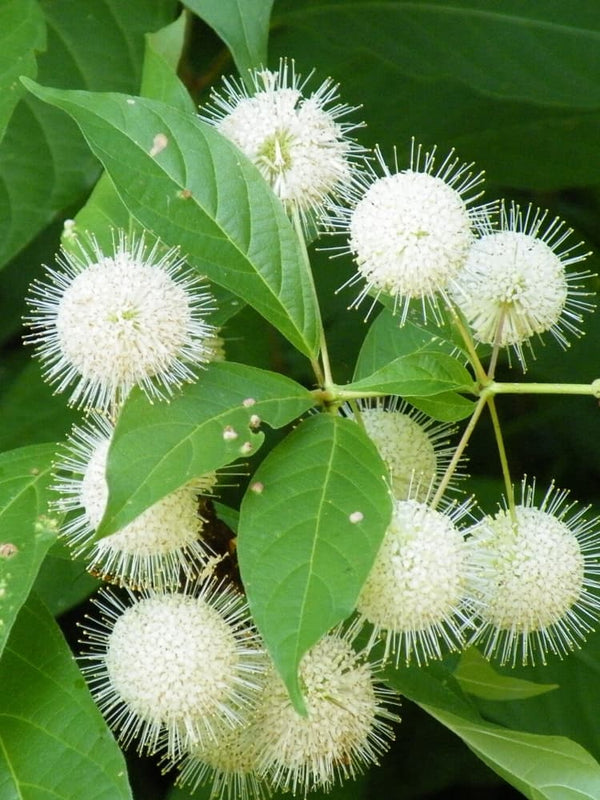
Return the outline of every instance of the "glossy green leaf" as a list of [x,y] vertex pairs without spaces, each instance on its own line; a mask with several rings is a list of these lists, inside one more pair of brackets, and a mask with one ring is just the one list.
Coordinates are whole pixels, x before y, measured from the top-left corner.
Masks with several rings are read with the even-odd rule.
[[[314,356],[318,350],[320,322],[317,302],[311,278],[305,270],[298,241],[281,205],[255,167],[212,127],[195,117],[153,100],[116,95],[54,90],[28,82],[28,87],[38,96],[70,113],[79,124],[91,147],[101,160],[131,214],[167,244],[181,246],[191,264],[211,280],[242,297],[274,325],[305,355]],[[154,152],[157,136],[168,143]]]
[[453,673],[460,686],[466,693],[483,699],[497,701],[520,700],[536,696],[557,689],[559,684],[542,684],[517,678],[510,677],[496,672],[489,662],[479,652],[476,648],[470,648],[462,654],[458,667]]
[[443,392],[433,396],[425,397],[415,397],[408,395],[403,398],[422,412],[437,420],[444,422],[455,422],[464,419],[472,414],[474,409],[475,402],[455,392]]
[[412,135],[429,147],[437,144],[442,155],[455,146],[460,157],[486,170],[488,179],[500,186],[544,190],[576,186],[592,186],[600,182],[600,164],[595,153],[600,117],[599,94],[600,70],[596,43],[599,35],[597,0],[579,0],[573,3],[541,3],[536,0],[514,0],[493,4],[486,0],[461,0],[457,4],[439,0],[424,3],[364,0],[319,0],[309,3],[279,0],[274,9],[270,47],[271,58],[295,53],[303,70],[316,68],[319,75],[335,74],[347,102],[363,105],[362,115],[369,125],[366,143],[378,142],[392,164],[392,148],[397,145],[400,165],[406,164]]
[[86,570],[84,561],[73,559],[72,552],[60,538],[50,549],[44,559],[34,584],[33,590],[53,616],[58,616],[80,604],[94,592],[100,585],[100,581],[89,574]]
[[193,478],[218,469],[242,457],[247,458],[261,446],[265,435],[250,423],[254,415],[271,427],[278,428],[294,420],[314,404],[312,394],[291,379],[271,372],[229,362],[211,364],[201,375],[197,383],[188,385],[169,403],[151,405],[142,392],[134,391],[126,403],[120,416],[110,451],[108,469],[109,499],[104,519],[98,533],[103,536],[116,531],[136,517],[148,507]]
[[460,737],[470,749],[494,771],[531,800],[592,800],[600,795],[600,766],[586,750],[574,741],[562,736],[548,736],[513,730],[485,721],[473,706],[467,702],[451,675],[445,674],[443,666],[433,665],[428,668],[386,668],[385,680],[404,696],[414,701],[433,717]]
[[145,47],[140,94],[144,97],[153,98],[164,102],[183,111],[196,112],[196,107],[188,91],[177,75],[177,70],[185,42],[187,15],[183,11],[176,21],[156,32],[147,34],[145,38]]
[[[177,68],[183,47],[186,27],[186,16],[183,12],[176,21],[153,34],[147,34],[142,77],[141,95],[160,100],[184,111],[194,113],[195,106],[188,92],[177,76]],[[67,250],[73,247],[76,236],[91,232],[102,247],[111,250],[113,241],[113,231],[120,228],[131,233],[141,234],[143,228],[134,221],[109,177],[106,173],[101,176],[87,202],[77,214],[67,236],[63,234],[62,245]],[[241,300],[221,287],[212,286],[211,292],[215,298],[216,312],[211,315],[211,323],[219,327],[244,306]]]
[[598,736],[598,717],[596,710],[600,701],[600,633],[594,633],[589,639],[582,650],[574,653],[564,660],[549,658],[547,664],[510,669],[497,667],[498,671],[510,677],[533,682],[558,684],[559,688],[552,692],[522,701],[507,703],[490,702],[477,698],[476,703],[482,714],[493,722],[513,728],[528,730],[532,732],[567,736],[585,747],[600,761],[600,742]]
[[[184,43],[186,16],[183,12],[177,20],[154,34],[147,34],[145,38],[145,48],[141,84],[141,95],[160,100],[184,111],[194,113],[195,107],[189,94],[177,76],[177,68]],[[140,232],[140,226],[136,226],[128,210],[121,200],[109,176],[104,174],[97,183],[89,199],[76,216],[68,235],[63,235],[63,245],[67,250],[72,246],[73,234],[80,234],[85,231],[93,234],[102,247],[109,248],[112,244],[112,230],[119,228],[132,232]]]
[[238,70],[244,79],[248,70],[262,66],[266,66],[269,23],[273,0],[252,0],[251,4],[244,0],[185,0],[185,5],[208,23],[228,46]]
[[37,0],[4,0],[0,7],[0,142],[16,103],[23,95],[23,89],[18,79],[22,74],[34,78],[37,72],[36,53],[44,49],[46,41],[45,30],[45,22]]
[[600,764],[581,746],[565,737],[540,735],[505,729],[490,723],[474,723],[449,712],[422,704],[423,709],[459,736],[485,763],[530,800],[595,800],[600,794]]
[[60,520],[48,513],[48,502],[50,498],[51,466],[55,451],[55,445],[34,445],[0,454],[0,653],[5,645],[11,629],[20,608],[27,598],[48,549],[55,540]]
[[[84,197],[99,176],[98,164],[74,123],[63,114],[28,95],[23,98],[14,111],[0,147],[0,266],[4,264],[22,249],[37,233],[66,208]],[[140,83],[144,33],[156,29],[172,19],[176,5],[174,0],[130,0],[126,3],[116,0],[78,0],[76,7],[71,0],[39,0],[47,27],[47,49],[38,59],[38,79],[49,84],[94,90],[137,91]]]
[[440,340],[432,333],[409,322],[403,326],[399,326],[398,319],[389,310],[384,309],[372,323],[362,344],[355,368],[353,380],[357,381],[370,375],[396,358],[406,355],[410,355],[425,349],[433,350]]
[[124,759],[93,701],[59,629],[41,602],[32,597],[22,609],[13,630],[0,666],[0,798],[14,800],[131,800]]
[[391,516],[391,501],[384,478],[386,470],[373,444],[356,423],[348,419],[322,414],[307,419],[269,454],[255,473],[252,483],[262,485],[262,492],[247,491],[241,507],[238,536],[238,554],[242,576],[253,616],[296,707],[302,708],[302,697],[297,676],[298,665],[304,653],[330,629],[353,611],[361,588],[373,563]]
[[368,376],[339,388],[344,391],[361,392],[380,392],[386,394],[395,394],[403,396],[426,397],[454,390],[469,391],[473,388],[473,380],[463,365],[456,359],[442,352],[426,350],[398,357]]
[[[441,336],[436,334],[436,329],[433,325],[429,327],[409,321],[404,326],[400,326],[397,319],[389,309],[384,309],[370,326],[361,348],[354,372],[354,380],[359,381],[389,364],[398,357],[415,354],[423,350],[438,350],[449,355],[455,354],[456,344],[449,338],[442,338],[445,332],[449,337],[454,333],[447,326],[437,329]],[[446,422],[451,422],[463,419],[472,413],[474,405],[472,401],[455,392],[442,392],[433,396],[425,397],[404,396],[405,400],[435,419]]]
[[556,4],[552,6],[520,0],[504,0],[500,6],[490,5],[489,0],[432,0],[426,3],[402,2],[395,0],[319,0],[309,4],[283,3],[282,14],[289,26],[298,20],[308,35],[319,33],[325,39],[335,28],[337,41],[366,43],[384,59],[391,61],[400,73],[433,79],[451,74],[455,79],[484,93],[504,98],[553,105],[594,109],[600,107],[600,86],[595,79],[600,73],[600,54],[596,45],[599,39],[597,8],[592,0],[567,6]]
[[80,414],[66,406],[64,397],[54,395],[48,385],[43,381],[39,362],[27,359],[22,362],[21,368],[10,382],[4,375],[4,385],[0,394],[0,404],[2,408],[2,424],[0,428],[0,451],[51,440],[57,441],[63,438],[73,423],[80,418]]

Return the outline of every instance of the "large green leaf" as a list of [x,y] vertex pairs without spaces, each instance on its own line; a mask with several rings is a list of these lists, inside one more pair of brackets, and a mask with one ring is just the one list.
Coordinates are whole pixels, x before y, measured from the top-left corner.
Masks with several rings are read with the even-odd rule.
[[[368,377],[400,356],[411,355],[423,350],[438,350],[447,354],[456,354],[456,345],[451,339],[444,337],[453,335],[447,322],[437,333],[435,327],[409,322],[402,326],[398,325],[398,318],[388,309],[384,309],[370,326],[359,353],[354,372],[354,380],[358,381]],[[455,392],[441,392],[434,396],[420,397],[405,396],[406,400],[436,419],[443,421],[456,421],[468,416],[473,412],[474,402]]]
[[0,6],[0,142],[3,136],[9,119],[16,104],[24,92],[18,80],[22,74],[34,78],[37,71],[35,54],[45,47],[45,22],[37,0],[5,0]]
[[567,736],[587,748],[600,762],[600,741],[598,737],[598,717],[596,710],[600,703],[600,633],[594,633],[589,639],[584,648],[565,659],[549,658],[547,664],[510,669],[497,667],[501,674],[529,681],[558,684],[559,688],[552,692],[523,701],[500,703],[476,700],[478,706],[485,717],[499,724],[532,732]]
[[469,694],[483,699],[497,701],[520,700],[527,699],[557,689],[559,684],[542,684],[505,675],[496,672],[487,659],[482,656],[476,648],[471,647],[462,654],[458,666],[454,672],[454,676],[463,690]]
[[363,114],[369,125],[369,142],[378,142],[391,159],[393,145],[398,144],[401,166],[408,153],[411,136],[416,135],[428,146],[438,143],[443,153],[454,145],[464,160],[474,159],[498,185],[552,189],[565,186],[600,183],[600,163],[594,153],[600,116],[600,58],[598,51],[600,27],[596,0],[544,3],[533,0],[508,0],[499,4],[484,0],[434,0],[420,3],[389,0],[318,0],[308,3],[280,0],[274,10],[270,48],[272,58],[296,53],[304,71],[316,66],[319,75],[333,74],[341,84],[345,101],[363,105]]
[[538,735],[510,729],[485,721],[465,699],[453,678],[437,665],[426,669],[406,668],[387,668],[385,672],[386,681],[405,696],[418,704],[428,713],[459,736],[471,750],[492,769],[531,800],[592,800],[600,796],[600,766],[584,748],[566,737]]
[[423,349],[417,352],[397,357],[368,376],[339,388],[344,391],[361,392],[376,392],[414,397],[426,397],[454,390],[471,391],[474,386],[473,380],[463,365],[455,358],[437,350]]
[[86,688],[85,683],[59,630],[49,613],[37,599],[32,597],[22,609],[13,630],[0,665],[0,795],[3,800],[127,800],[132,797],[128,784],[124,759]]
[[59,539],[50,549],[44,559],[32,590],[42,601],[53,616],[58,616],[80,604],[94,592],[100,585],[100,581],[89,574],[86,569],[86,564],[84,560],[74,559],[72,552],[63,540]]
[[355,366],[353,380],[357,381],[368,376],[398,357],[412,354],[424,349],[433,349],[438,342],[437,336],[409,321],[401,327],[397,318],[389,309],[383,309],[368,329]]
[[475,723],[449,712],[422,704],[423,709],[455,733],[492,769],[531,800],[581,800],[585,798],[596,800],[600,794],[600,766],[590,754],[579,745],[565,737],[553,736],[544,736],[506,729],[486,722]]
[[[98,176],[98,165],[74,123],[62,114],[28,95],[19,103],[11,119],[0,149],[0,265],[4,264],[24,247],[33,237],[65,208],[85,196]],[[125,4],[118,0],[78,0],[76,7],[71,0],[41,0],[40,5],[47,24],[47,50],[38,58],[38,78],[53,85],[94,90],[137,91],[140,83],[144,33],[157,28],[171,20],[176,5],[174,0],[131,0]],[[15,3],[23,8],[29,4]]]
[[[186,16],[183,12],[177,20],[153,34],[147,34],[145,38],[145,48],[141,82],[141,95],[160,100],[184,111],[194,112],[195,107],[189,94],[177,75],[177,68],[184,43]],[[108,175],[104,174],[99,180],[86,203],[79,211],[74,219],[75,225],[70,228],[69,235],[63,236],[63,246],[67,249],[71,247],[71,236],[85,231],[93,234],[101,246],[110,247],[112,243],[112,229],[121,228],[133,233],[137,228]]]
[[55,449],[54,445],[35,445],[0,454],[0,654],[5,645],[11,629],[20,608],[27,598],[45,555],[56,537],[60,521],[48,514],[50,472]]
[[218,34],[227,45],[231,52],[237,68],[242,77],[246,79],[248,70],[266,65],[269,22],[273,0],[254,0],[250,3],[245,0],[185,0],[185,5],[208,23]]
[[10,381],[8,368],[3,376],[0,404],[2,408],[2,425],[0,429],[0,451],[6,450],[47,441],[57,441],[63,438],[73,423],[80,419],[80,413],[66,406],[64,397],[53,394],[49,386],[43,381],[39,362],[27,358],[30,354],[22,354],[15,366],[15,377]]
[[278,374],[239,364],[224,362],[211,364],[201,375],[197,383],[188,385],[169,403],[150,405],[142,392],[133,392],[120,415],[110,452],[107,474],[109,486],[109,500],[104,519],[99,528],[99,535],[107,535],[121,528],[148,507],[193,478],[218,469],[241,457],[248,457],[260,447],[265,436],[251,420],[255,416],[275,429],[294,420],[315,403],[311,393],[292,380]]
[[[307,419],[269,454],[259,467],[244,498],[240,511],[238,551],[241,571],[253,617],[297,708],[303,705],[297,674],[300,659],[328,630],[351,614],[361,589],[375,558],[391,516],[391,501],[384,478],[386,470],[373,444],[356,423],[348,419],[322,414]],[[260,492],[252,490],[257,484],[262,488]]]
[[[213,281],[240,296],[274,325],[304,354],[312,357],[318,352],[320,324],[318,307],[312,281],[305,269],[298,240],[281,205],[255,167],[212,127],[193,116],[156,101],[119,95],[55,90],[27,82],[28,87],[38,96],[70,113],[80,126],[92,149],[101,160],[129,211],[143,225],[169,245],[180,245],[191,264]],[[163,149],[156,153],[153,149],[157,135],[165,137]]]
[[[177,76],[177,68],[184,44],[186,29],[186,14],[182,13],[176,21],[153,34],[147,34],[140,95],[160,100],[184,111],[194,112],[195,106],[187,90]],[[143,228],[134,221],[120,197],[109,176],[105,173],[100,178],[86,203],[75,216],[74,223],[63,237],[63,247],[68,250],[74,246],[74,235],[78,236],[85,232],[92,233],[100,245],[108,250],[112,248],[114,229],[123,229],[132,234],[141,234]],[[212,287],[216,302],[216,312],[211,315],[211,323],[220,326],[245,305],[236,297],[220,287]]]
[[140,94],[144,97],[158,99],[183,111],[195,112],[196,107],[187,89],[178,77],[177,70],[185,43],[187,15],[183,11],[177,20],[154,33],[147,34],[145,38],[145,47]]
[[318,30],[324,40],[331,36],[335,25],[337,41],[365,43],[383,59],[387,58],[404,74],[435,79],[449,74],[481,92],[500,97],[550,105],[596,109],[600,106],[600,51],[600,24],[595,3],[591,0],[565,5],[556,3],[552,5],[522,0],[504,0],[501,5],[491,5],[489,0],[431,0],[425,3],[403,2],[396,0],[317,0],[309,4],[287,3],[291,11],[283,12],[288,25],[296,22],[314,35]]

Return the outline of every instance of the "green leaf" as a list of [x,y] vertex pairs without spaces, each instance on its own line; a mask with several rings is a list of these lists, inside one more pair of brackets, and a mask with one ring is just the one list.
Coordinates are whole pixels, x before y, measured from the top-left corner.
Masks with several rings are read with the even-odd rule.
[[18,79],[22,74],[34,78],[37,72],[36,53],[44,48],[46,43],[45,22],[37,0],[4,0],[0,7],[0,142],[16,104],[24,92]]
[[[109,486],[109,499],[104,519],[99,528],[100,537],[115,532],[135,518],[145,509],[193,478],[218,469],[241,457],[248,457],[261,446],[265,435],[250,425],[251,416],[256,415],[273,428],[278,428],[292,421],[314,404],[312,394],[292,380],[278,374],[239,364],[225,362],[211,364],[201,375],[197,383],[188,385],[169,403],[150,405],[143,393],[134,391],[121,412],[110,451],[107,475]],[[237,438],[227,438],[233,432],[237,433]]]
[[25,602],[48,549],[55,540],[60,520],[48,514],[49,486],[51,479],[51,470],[55,449],[54,445],[35,445],[0,454],[0,654],[6,643],[10,631],[21,606]]
[[177,75],[177,70],[185,42],[187,15],[183,11],[177,20],[154,33],[147,34],[145,38],[146,45],[145,49],[140,92],[141,96],[160,100],[181,110],[195,113],[196,107],[188,91]]
[[[320,323],[318,306],[311,279],[304,266],[298,240],[281,205],[256,168],[213,128],[195,117],[156,101],[113,94],[97,94],[49,89],[29,81],[25,84],[40,98],[70,113],[80,126],[91,148],[101,160],[129,211],[143,225],[169,245],[180,245],[190,263],[211,280],[236,294],[249,303],[307,356],[314,357],[318,351]],[[158,154],[150,155],[159,133],[168,143]]]
[[[400,356],[411,355],[424,350],[435,350],[450,355],[456,352],[456,344],[448,336],[453,335],[447,324],[437,330],[441,335],[436,335],[436,327],[409,322],[400,327],[397,319],[390,310],[384,309],[371,325],[361,348],[354,372],[354,380],[359,381],[370,376],[375,372]],[[451,422],[463,419],[472,413],[474,405],[472,401],[454,392],[442,392],[432,397],[424,397],[405,396],[404,399],[433,418],[446,422]]]
[[497,673],[490,664],[479,652],[476,648],[470,648],[462,654],[458,667],[454,672],[454,676],[464,691],[477,697],[488,700],[501,701],[527,699],[557,689],[559,684],[542,684],[517,678],[510,677]]
[[474,402],[455,392],[442,392],[433,396],[425,397],[415,397],[408,395],[403,398],[418,409],[435,419],[444,422],[455,422],[470,416],[473,412],[475,404]]
[[427,668],[385,668],[385,680],[396,690],[419,705],[428,713],[460,737],[471,750],[494,771],[531,800],[592,800],[600,796],[600,766],[584,748],[564,736],[547,736],[508,729],[483,720],[474,707],[465,700],[452,676],[445,673],[443,665],[432,665]]
[[[49,107],[30,95],[23,98],[14,111],[0,147],[0,266],[12,258],[51,221],[64,213],[64,209],[82,199],[98,178],[98,164],[74,123],[57,110]],[[49,84],[94,90],[137,91],[140,82],[144,32],[160,27],[172,19],[176,3],[172,0],[128,0],[127,4],[118,0],[79,0],[74,7],[72,0],[41,0],[40,5],[46,20],[48,41],[46,50],[38,59],[38,79]]]
[[264,487],[261,492],[247,491],[240,510],[238,553],[241,572],[253,616],[276,666],[281,674],[297,709],[304,707],[297,672],[301,658],[328,630],[352,613],[362,586],[373,563],[391,516],[391,501],[384,478],[386,469],[373,444],[356,423],[348,419],[322,414],[307,419],[269,454],[252,479]]
[[381,60],[391,62],[401,74],[434,80],[448,75],[482,93],[508,99],[560,106],[596,109],[600,106],[600,62],[597,6],[593,0],[567,5],[505,0],[498,6],[490,5],[489,0],[432,0],[426,3],[410,3],[393,0],[331,0],[306,4],[291,1],[286,12],[284,3],[280,23],[301,25],[307,37],[318,33],[325,40],[335,32],[338,42],[357,42],[365,49],[376,52]]
[[474,384],[471,376],[458,360],[442,352],[429,350],[422,350],[417,352],[396,358],[367,377],[339,388],[343,391],[349,391],[362,393],[375,392],[405,396],[424,397],[443,393],[454,390],[465,391],[472,391]]
[[57,616],[77,606],[92,594],[100,586],[100,581],[89,574],[86,569],[85,562],[74,559],[71,552],[63,541],[59,540],[52,546],[44,559],[36,579],[33,590],[49,610],[53,616]]
[[231,52],[241,78],[246,79],[248,70],[267,65],[267,48],[270,16],[273,0],[252,0],[251,4],[244,0],[185,0],[185,5],[208,23],[226,44]]
[[[187,90],[177,76],[177,68],[184,43],[186,14],[182,13],[176,21],[155,33],[146,35],[146,47],[143,68],[141,95],[166,102],[180,110],[194,113],[195,106]],[[143,230],[132,218],[108,175],[103,173],[88,200],[75,217],[75,224],[62,239],[63,248],[74,249],[75,238],[83,232],[92,233],[102,248],[111,251],[113,244],[113,231],[120,228],[131,233],[141,234]],[[230,317],[239,312],[244,304],[236,297],[223,288],[213,286],[211,290],[216,302],[217,310],[211,316],[211,324],[222,326]]]
[[598,718],[596,710],[600,702],[600,634],[596,633],[590,636],[583,649],[574,653],[564,660],[548,659],[548,663],[525,667],[519,666],[513,669],[497,668],[501,672],[515,678],[542,683],[552,682],[560,686],[557,690],[523,701],[515,701],[511,703],[498,703],[477,699],[477,705],[483,716],[498,724],[513,728],[519,728],[538,733],[563,735],[573,739],[590,751],[600,761],[600,742],[598,736]]
[[594,800],[600,796],[600,766],[584,748],[565,737],[540,735],[505,729],[486,722],[475,723],[447,711],[421,704],[426,711],[460,737],[470,749],[492,769],[531,800],[581,800],[587,798]]
[[0,451],[51,440],[57,441],[62,439],[72,424],[80,418],[80,414],[66,406],[64,398],[54,394],[42,378],[39,362],[27,359],[18,373],[12,381],[8,381],[5,374],[2,382],[6,385],[0,393],[0,404],[2,408],[2,426],[0,430]]
[[[188,92],[177,76],[177,68],[184,43],[186,14],[182,13],[176,21],[153,34],[146,34],[141,86],[141,95],[160,100],[184,111],[194,113],[195,106]],[[73,245],[73,235],[83,231],[92,232],[102,248],[112,247],[112,229],[121,228],[130,232],[141,233],[141,227],[135,225],[128,210],[121,200],[108,174],[103,174],[94,189],[89,199],[75,217],[75,225],[70,230],[68,235],[63,235],[63,247],[69,250]]]
[[319,75],[333,74],[341,84],[345,101],[361,105],[369,126],[367,143],[378,142],[392,164],[392,148],[397,146],[400,166],[406,166],[411,136],[418,132],[419,140],[429,147],[437,143],[441,157],[453,146],[464,161],[474,160],[504,192],[507,186],[548,191],[572,186],[593,186],[600,183],[600,162],[596,156],[597,133],[600,120],[597,0],[579,0],[575,3],[541,3],[534,0],[511,0],[494,4],[487,0],[460,0],[456,3],[438,0],[426,3],[364,0],[318,0],[308,3],[279,0],[274,9],[269,47],[271,58],[300,53],[302,69],[316,68]]
[[131,800],[124,759],[86,688],[85,683],[59,630],[49,613],[36,598],[31,598],[19,615],[0,665],[0,793],[2,799],[40,800]]
[[353,380],[357,381],[370,375],[396,358],[405,355],[410,355],[425,349],[432,350],[441,340],[432,333],[409,322],[402,326],[399,325],[398,320],[388,309],[384,309],[371,325],[364,340],[356,363]]

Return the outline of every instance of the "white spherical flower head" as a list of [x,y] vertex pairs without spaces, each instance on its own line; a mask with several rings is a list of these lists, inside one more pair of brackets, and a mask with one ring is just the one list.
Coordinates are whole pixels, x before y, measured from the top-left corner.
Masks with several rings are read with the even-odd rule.
[[386,403],[364,401],[359,403],[359,409],[367,434],[375,444],[390,473],[392,493],[395,499],[404,500],[410,498],[425,501],[437,484],[453,451],[448,446],[447,436],[452,430],[452,425],[436,424],[432,419],[394,398]]
[[385,641],[385,661],[393,654],[397,666],[402,658],[407,664],[413,659],[420,664],[443,656],[442,644],[451,651],[464,647],[463,629],[468,621],[465,599],[469,568],[464,538],[456,523],[468,510],[468,504],[449,508],[448,513],[443,513],[413,499],[395,502],[391,521],[373,567],[362,590],[356,607],[362,618],[373,626],[369,648],[381,638]]
[[305,96],[307,82],[295,73],[293,63],[282,61],[277,72],[261,69],[250,74],[254,91],[250,94],[245,86],[234,79],[225,80],[223,94],[213,92],[211,105],[204,110],[201,118],[214,125],[256,165],[290,214],[297,212],[305,225],[315,223],[329,197],[343,190],[344,185],[350,181],[363,151],[347,134],[356,126],[339,120],[355,109],[338,103],[337,87],[329,78],[309,96]]
[[210,796],[216,800],[262,800],[270,795],[269,784],[255,772],[259,765],[257,745],[253,722],[255,714],[250,709],[243,724],[219,730],[216,739],[208,741],[204,745],[192,748],[181,764],[176,784],[188,787],[193,794],[200,785],[211,784]]
[[600,582],[591,576],[598,574],[599,541],[598,520],[581,521],[586,508],[572,514],[573,504],[565,506],[566,492],[555,492],[551,485],[540,507],[533,506],[533,488],[528,489],[523,483],[524,503],[514,508],[514,517],[506,508],[474,527],[470,545],[473,560],[479,570],[473,585],[473,592],[480,605],[479,615],[482,620],[472,641],[483,641],[486,657],[497,656],[503,664],[509,662],[515,664],[520,653],[523,664],[534,663],[537,656],[545,663],[547,652],[564,655],[579,645],[591,628],[589,621],[598,618],[600,603],[591,590],[600,588]]
[[377,155],[383,175],[379,176],[374,170],[361,181],[360,188],[351,192],[349,208],[339,207],[331,212],[330,227],[346,232],[349,237],[349,250],[355,258],[358,272],[345,286],[364,282],[364,286],[352,306],[358,306],[369,293],[378,296],[382,293],[392,296],[401,314],[401,322],[405,322],[411,298],[419,300],[426,316],[428,306],[435,314],[439,297],[444,297],[452,280],[463,266],[474,238],[474,228],[485,216],[487,209],[470,207],[470,203],[480,194],[471,197],[471,193],[482,181],[482,173],[474,176],[469,172],[473,165],[461,165],[451,152],[436,170],[434,152],[426,154],[421,165],[421,146],[415,149],[413,141],[410,169],[391,173],[378,150]]
[[214,554],[202,538],[203,521],[198,512],[198,494],[209,494],[216,482],[216,473],[210,473],[189,483],[160,500],[115,534],[94,541],[94,534],[104,514],[108,500],[106,469],[113,428],[109,420],[94,414],[87,426],[74,428],[64,455],[57,467],[57,477],[53,488],[62,495],[57,504],[62,510],[76,512],[63,529],[62,534],[77,555],[86,554],[88,561],[88,569],[118,583],[134,587],[145,586],[158,589],[179,584],[181,577],[190,578],[199,573]]
[[455,279],[452,294],[457,304],[470,324],[477,340],[502,347],[512,347],[524,366],[523,342],[529,344],[531,337],[550,331],[563,348],[568,345],[566,333],[580,335],[581,313],[594,307],[582,298],[592,293],[583,291],[579,281],[591,276],[590,272],[567,273],[566,266],[584,260],[590,253],[579,252],[581,243],[567,247],[562,247],[572,232],[557,218],[544,228],[547,212],[542,213],[529,207],[524,216],[518,206],[512,204],[508,210],[502,205],[499,230],[490,229],[472,245],[464,266]]
[[134,385],[140,386],[151,399],[167,397],[184,382],[195,379],[197,367],[209,361],[210,351],[207,341],[214,331],[205,319],[213,301],[194,274],[185,271],[176,248],[162,254],[159,243],[148,249],[143,238],[128,238],[122,231],[115,239],[112,253],[104,253],[92,237],[87,247],[80,243],[80,254],[65,249],[57,260],[60,270],[47,268],[48,282],[33,282],[27,302],[32,311],[26,321],[33,331],[25,340],[37,346],[37,352],[44,364],[45,378],[60,391],[72,387],[69,403],[106,411],[122,402]]
[[307,716],[300,716],[293,707],[286,688],[274,669],[267,680],[252,727],[256,747],[261,764],[261,771],[275,788],[305,794],[315,789],[329,790],[336,780],[353,777],[378,760],[393,737],[391,727],[385,720],[398,720],[382,703],[394,697],[393,693],[374,683],[372,667],[355,652],[347,639],[338,634],[330,634],[318,642],[303,658],[300,665],[300,681],[306,702]]
[[168,758],[179,759],[187,749],[215,739],[221,727],[232,727],[242,722],[245,708],[251,706],[259,689],[264,657],[256,645],[256,635],[249,626],[249,613],[244,598],[224,586],[207,588],[205,583],[201,594],[148,594],[126,606],[110,593],[104,592],[98,604],[103,614],[103,620],[95,625],[88,621],[83,629],[94,649],[83,657],[90,662],[84,669],[100,709],[125,745],[137,738],[139,751],[165,750]]

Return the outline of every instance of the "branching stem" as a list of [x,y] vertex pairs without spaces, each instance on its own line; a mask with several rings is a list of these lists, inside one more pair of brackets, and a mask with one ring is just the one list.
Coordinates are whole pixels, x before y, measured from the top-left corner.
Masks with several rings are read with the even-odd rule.
[[[316,359],[311,359],[311,364],[317,381],[323,388],[328,389],[333,386],[333,381],[327,346],[322,319],[319,319],[320,352],[322,364],[322,368]],[[292,221],[299,243],[303,261],[307,275],[309,279],[316,298],[316,289],[302,225],[298,209],[294,205],[292,213]]]

